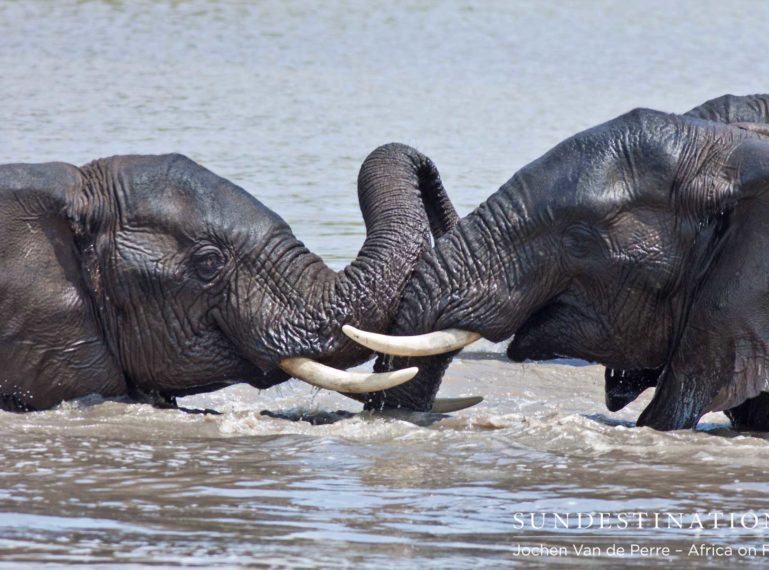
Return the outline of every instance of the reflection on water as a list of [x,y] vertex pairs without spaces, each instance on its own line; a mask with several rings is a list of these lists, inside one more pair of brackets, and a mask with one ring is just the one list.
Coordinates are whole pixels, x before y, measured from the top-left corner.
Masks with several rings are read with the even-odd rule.
[[[767,509],[767,440],[730,431],[723,416],[709,416],[698,432],[663,434],[632,426],[648,395],[618,415],[603,410],[602,370],[591,366],[515,365],[493,357],[471,355],[451,365],[445,395],[486,394],[483,405],[445,418],[363,416],[354,402],[291,385],[261,394],[243,386],[185,400],[185,405],[219,409],[224,415],[192,415],[115,402],[83,402],[24,416],[0,413],[0,568],[38,568],[42,563],[141,566],[350,568],[401,567],[496,568],[503,564],[618,565],[606,549],[613,544],[670,547],[671,554],[651,554],[652,558],[717,567],[736,560],[715,555],[688,556],[690,544],[760,546],[768,533],[763,528],[577,528],[555,529],[519,524],[520,513],[665,512],[692,514],[716,511],[745,516]],[[721,93],[766,92],[765,30],[744,20],[766,21],[769,7],[741,1],[667,4],[658,0],[631,5],[608,3],[405,1],[371,8],[365,3],[332,2],[317,5],[193,1],[187,2],[48,2],[0,4],[0,162],[63,160],[78,164],[109,154],[182,152],[248,189],[285,218],[307,245],[339,269],[354,256],[365,234],[355,196],[357,169],[368,152],[391,140],[412,144],[433,158],[461,212],[469,211],[524,164],[570,134],[639,105],[680,112]],[[515,554],[521,546],[567,546],[568,556],[536,559]],[[328,419],[315,425],[262,415],[261,411]],[[582,558],[571,549],[582,544],[602,547],[601,553]],[[651,558],[634,555],[621,560],[623,566],[648,566]]]

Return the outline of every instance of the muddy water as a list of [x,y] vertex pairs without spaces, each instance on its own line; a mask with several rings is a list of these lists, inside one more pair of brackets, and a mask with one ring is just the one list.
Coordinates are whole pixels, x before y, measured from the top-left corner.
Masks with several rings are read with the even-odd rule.
[[[453,363],[442,391],[447,395],[485,394],[483,405],[447,418],[429,416],[375,417],[359,415],[356,403],[292,384],[263,393],[241,386],[185,400],[185,405],[219,409],[221,416],[190,415],[138,405],[90,400],[24,416],[0,413],[0,569],[83,564],[93,567],[380,567],[491,568],[505,565],[608,566],[762,564],[767,531],[769,444],[764,438],[730,432],[722,415],[707,416],[697,431],[663,434],[633,427],[644,401],[611,415],[602,406],[602,372],[597,366],[504,363],[497,347],[485,346]],[[307,244],[339,269],[353,257],[364,236],[354,190],[357,167],[374,146],[395,140],[413,144],[435,159],[461,212],[469,211],[521,166],[572,133],[639,105],[680,112],[721,93],[766,92],[769,67],[765,29],[769,8],[746,1],[617,4],[613,2],[397,2],[370,10],[361,3],[247,3],[194,0],[182,3],[102,2],[0,3],[0,162],[63,160],[77,164],[115,153],[181,151],[248,189],[283,216]],[[261,415],[262,410],[333,423],[314,425]]]

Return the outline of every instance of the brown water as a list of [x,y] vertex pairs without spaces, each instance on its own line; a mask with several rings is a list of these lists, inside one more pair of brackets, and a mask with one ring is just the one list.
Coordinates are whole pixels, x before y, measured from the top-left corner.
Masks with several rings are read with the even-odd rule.
[[[729,431],[723,415],[706,416],[698,431],[663,434],[632,426],[648,396],[618,415],[604,411],[600,367],[505,363],[498,347],[486,345],[452,364],[442,394],[483,394],[488,399],[476,408],[444,418],[421,415],[390,417],[337,414],[336,410],[360,411],[353,401],[292,384],[263,393],[241,386],[185,400],[185,405],[217,408],[223,416],[191,415],[139,405],[91,400],[25,416],[0,413],[0,569],[84,564],[90,567],[393,567],[477,568],[521,565],[608,566],[763,564],[762,545],[768,543],[769,442]],[[434,158],[460,211],[468,212],[521,166],[572,133],[640,105],[680,112],[721,93],[766,92],[769,7],[750,2],[617,3],[613,2],[396,2],[370,9],[359,3],[247,3],[194,0],[187,2],[13,2],[0,4],[0,162],[62,160],[77,164],[115,153],[180,151],[248,189],[283,216],[307,244],[337,268],[354,256],[365,235],[353,190],[358,166],[373,147],[394,140],[410,143]],[[265,409],[291,416],[305,415],[336,422],[318,426],[260,415]],[[520,549],[542,545],[566,548],[544,558]],[[641,547],[670,548],[670,552],[638,552]]]

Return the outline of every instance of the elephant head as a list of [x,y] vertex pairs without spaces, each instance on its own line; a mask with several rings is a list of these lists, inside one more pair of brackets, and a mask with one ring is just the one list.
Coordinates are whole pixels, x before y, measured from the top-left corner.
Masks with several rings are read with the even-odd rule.
[[[639,109],[571,137],[523,169],[422,255],[406,288],[389,338],[348,329],[349,334],[373,349],[396,356],[380,363],[380,370],[419,364],[419,375],[407,384],[361,397],[369,408],[396,406],[424,410],[430,406],[448,362],[460,347],[480,336],[495,342],[514,337],[506,353],[515,361],[563,356],[595,361],[617,370],[661,370],[655,396],[638,423],[662,429],[693,427],[705,411],[732,407],[760,392],[767,378],[763,364],[769,335],[769,291],[764,275],[769,274],[768,235],[760,229],[769,207],[769,142],[753,129],[740,128],[694,118]],[[461,337],[456,343],[444,341],[452,336]],[[440,356],[418,357],[447,351]]]
[[[18,313],[27,315],[24,327],[10,332],[11,322],[0,326],[0,364],[11,371],[0,387],[4,401],[23,409],[43,408],[93,391],[112,396],[123,391],[162,402],[242,381],[263,389],[295,376],[316,385],[344,392],[387,388],[413,376],[414,370],[392,375],[355,375],[330,368],[346,368],[366,360],[372,354],[341,334],[344,323],[387,331],[406,281],[419,256],[431,246],[430,228],[437,236],[457,222],[456,214],[444,191],[437,170],[428,158],[406,145],[390,144],[373,151],[361,167],[358,182],[359,199],[368,232],[357,259],[337,273],[299,242],[284,221],[247,192],[183,156],[120,156],[98,160],[78,169],[65,165],[11,165],[0,169],[0,207],[6,241],[48,240],[53,248],[35,243],[36,255],[23,260],[21,254],[3,250],[6,275],[38,265],[40,288],[0,281],[0,300],[14,298]],[[14,309],[0,303],[4,316]]]

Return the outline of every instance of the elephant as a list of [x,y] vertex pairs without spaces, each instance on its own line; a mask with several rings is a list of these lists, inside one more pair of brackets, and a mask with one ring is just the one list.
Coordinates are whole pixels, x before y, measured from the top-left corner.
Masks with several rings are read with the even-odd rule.
[[355,396],[370,409],[400,407],[415,410],[429,409],[451,358],[464,346],[481,337],[497,343],[512,338],[506,354],[514,361],[550,359],[559,356],[583,359],[606,365],[608,377],[625,372],[637,387],[656,385],[655,395],[636,423],[659,430],[693,428],[707,411],[749,409],[740,415],[742,425],[759,426],[769,418],[769,407],[762,407],[769,371],[765,365],[769,350],[769,237],[763,218],[769,215],[769,144],[764,125],[744,123],[766,117],[766,96],[745,99],[739,113],[724,98],[682,116],[639,108],[567,139],[519,171],[493,195],[423,252],[406,287],[388,336],[345,326],[347,336],[383,354],[374,370],[383,371],[418,365],[420,371],[412,381],[394,388]]
[[177,397],[212,391],[242,381],[262,390],[293,377],[343,393],[384,389],[413,376],[414,370],[394,376],[340,371],[369,359],[372,353],[341,334],[341,325],[352,324],[387,331],[409,274],[430,243],[459,220],[431,160],[409,146],[393,143],[374,150],[358,172],[358,195],[368,235],[356,259],[340,272],[333,271],[294,236],[285,221],[246,191],[181,154],[113,156],[78,167],[64,163],[0,165],[0,408],[10,411],[43,410],[90,394],[147,402],[163,407],[175,407]]

